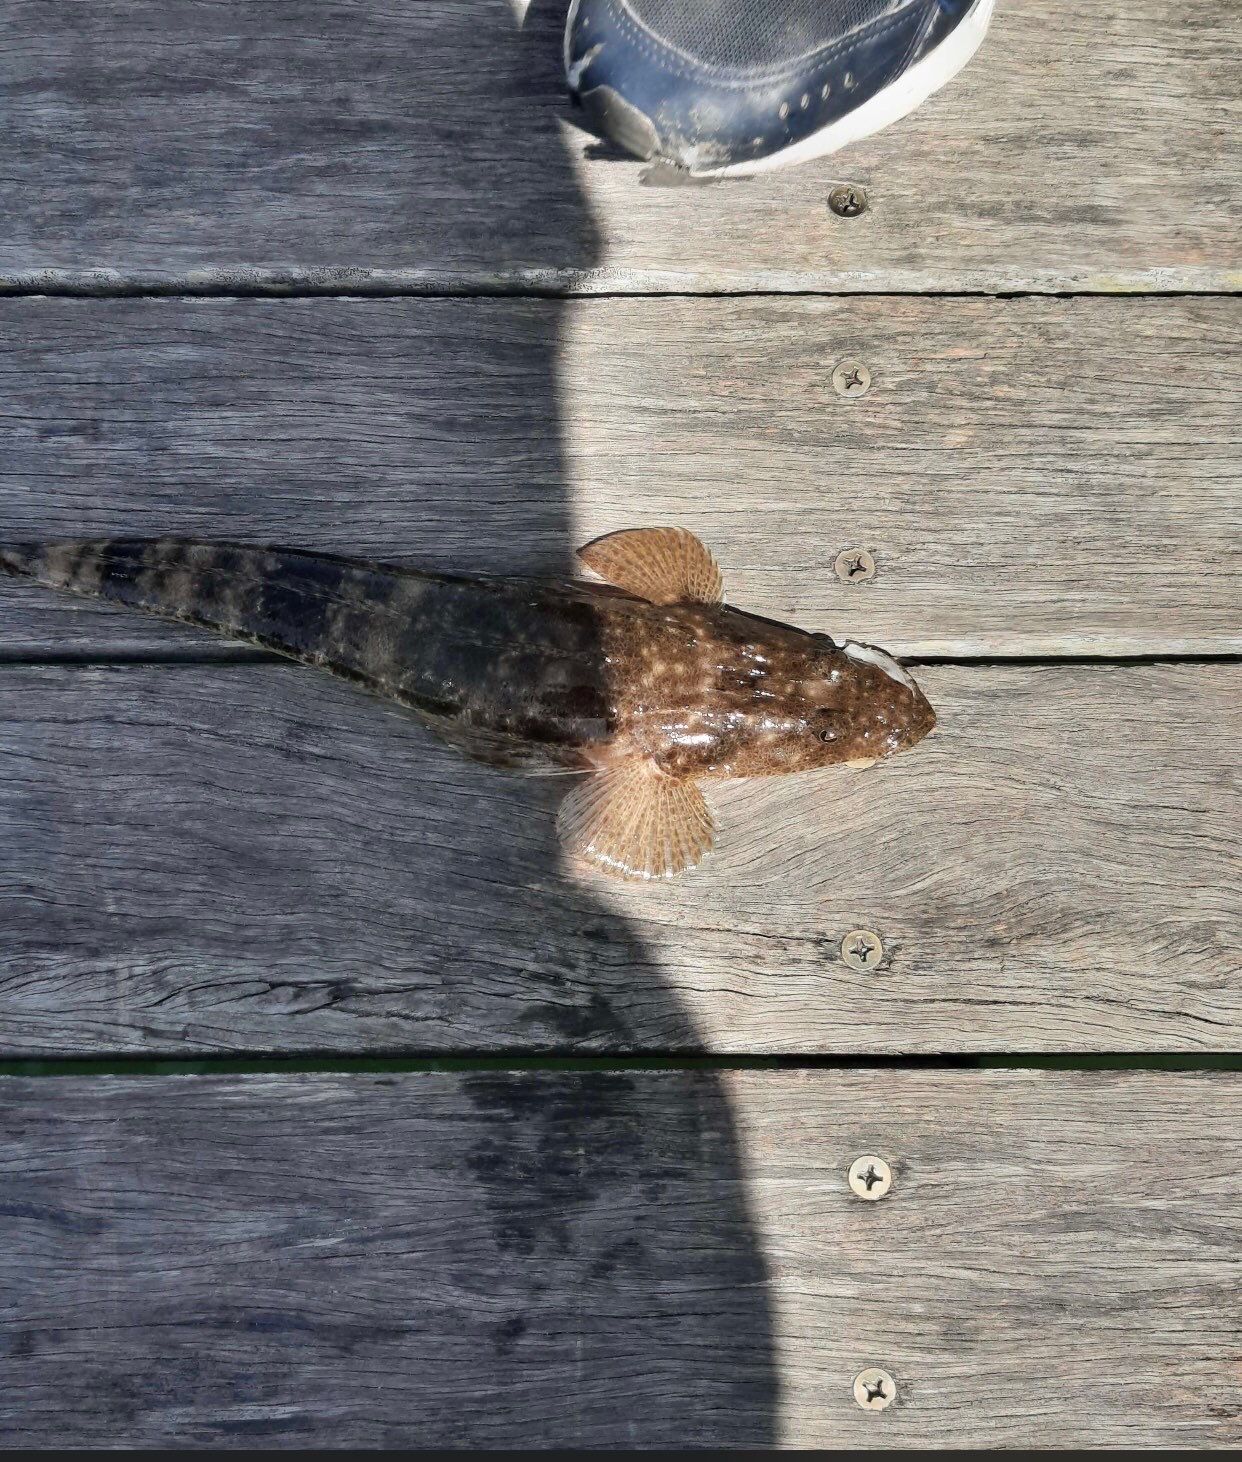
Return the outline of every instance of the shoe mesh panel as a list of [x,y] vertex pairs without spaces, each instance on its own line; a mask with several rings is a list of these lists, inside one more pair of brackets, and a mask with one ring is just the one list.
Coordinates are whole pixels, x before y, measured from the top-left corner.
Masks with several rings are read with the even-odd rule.
[[893,0],[622,0],[626,8],[660,38],[698,60],[714,65],[743,69],[784,64],[839,38],[900,5]]

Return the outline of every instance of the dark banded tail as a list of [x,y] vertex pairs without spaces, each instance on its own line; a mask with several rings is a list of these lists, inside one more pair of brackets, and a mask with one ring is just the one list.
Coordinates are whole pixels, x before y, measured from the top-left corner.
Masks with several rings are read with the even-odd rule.
[[41,546],[30,544],[0,546],[0,570],[14,576],[35,576],[38,562],[43,551]]
[[0,568],[49,587],[105,600],[170,619],[215,630],[350,676],[376,682],[390,679],[393,655],[432,580],[429,576],[336,557],[294,550],[180,540],[111,540],[0,547]]
[[610,713],[602,680],[604,659],[593,590],[531,581],[439,575],[293,549],[168,539],[112,540],[0,547],[0,568],[49,587],[89,596],[242,639],[353,681],[426,717],[439,734],[473,756],[507,764],[536,755],[546,759],[600,740],[608,733]]

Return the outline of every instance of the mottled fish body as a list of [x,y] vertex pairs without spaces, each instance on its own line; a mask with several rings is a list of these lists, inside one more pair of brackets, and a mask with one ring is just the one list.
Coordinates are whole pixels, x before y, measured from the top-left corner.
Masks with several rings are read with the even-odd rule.
[[178,540],[109,540],[0,548],[0,568],[49,586],[104,599],[250,641],[350,680],[417,713],[444,739],[477,759],[505,766],[568,768],[588,773],[565,799],[558,825],[567,848],[608,871],[639,878],[667,877],[699,861],[710,848],[715,828],[698,782],[719,777],[772,775],[887,756],[919,740],[934,724],[934,713],[909,675],[883,651],[830,640],[723,605],[719,569],[702,543],[681,529],[648,529],[610,535],[582,549],[581,558],[604,582],[484,578],[434,574],[297,550]]
[[422,572],[317,553],[226,543],[164,539],[98,541],[0,549],[0,565],[43,584],[98,598],[242,639],[347,679],[418,713],[460,743],[474,732],[478,754],[501,760],[563,759],[604,736],[607,716],[598,630],[589,606],[576,603],[570,587],[535,581],[471,578]]

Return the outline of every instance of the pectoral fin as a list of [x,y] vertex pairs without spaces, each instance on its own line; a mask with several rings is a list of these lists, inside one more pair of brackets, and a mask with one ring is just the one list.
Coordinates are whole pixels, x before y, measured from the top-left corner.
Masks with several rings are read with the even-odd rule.
[[721,571],[710,552],[695,535],[683,529],[665,527],[621,531],[596,539],[578,551],[579,559],[608,583],[659,605],[690,601],[719,603],[723,594]]
[[558,831],[565,850],[590,862],[603,871],[622,877],[644,880],[668,878],[699,863],[712,847],[715,832],[711,812],[697,784],[667,776],[647,760],[592,774],[565,797],[558,819]]

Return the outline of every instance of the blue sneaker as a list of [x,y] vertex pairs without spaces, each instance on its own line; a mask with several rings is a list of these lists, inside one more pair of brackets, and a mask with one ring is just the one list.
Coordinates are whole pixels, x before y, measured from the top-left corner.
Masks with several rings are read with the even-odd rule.
[[600,130],[628,152],[645,159],[661,159],[697,175],[740,175],[797,163],[830,153],[903,117],[951,79],[982,44],[994,0],[573,0],[566,27],[565,62],[571,91]]

